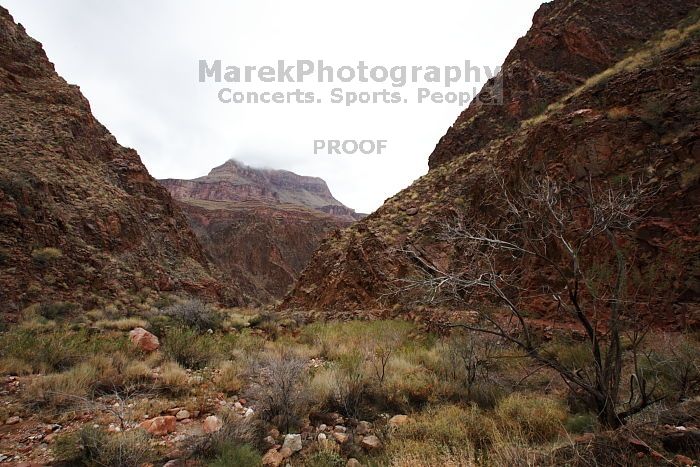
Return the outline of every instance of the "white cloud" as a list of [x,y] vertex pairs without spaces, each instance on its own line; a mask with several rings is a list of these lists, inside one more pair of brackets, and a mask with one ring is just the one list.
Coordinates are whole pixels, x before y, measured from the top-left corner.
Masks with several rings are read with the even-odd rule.
[[[60,74],[70,82],[80,85],[98,119],[125,145],[136,148],[151,173],[158,178],[195,178],[233,156],[250,165],[273,167],[324,178],[338,200],[359,211],[369,212],[427,171],[427,156],[463,108],[452,104],[376,104],[347,107],[335,104],[221,104],[216,94],[224,84],[198,83],[198,59],[221,59],[226,65],[270,65],[280,60],[321,60],[337,66],[356,65],[360,59],[375,65],[461,65],[466,59],[479,66],[499,66],[516,40],[526,32],[540,0],[440,1],[429,2],[356,0],[350,4],[323,0],[190,1],[180,0],[124,0],[117,2],[94,2],[75,0],[5,0],[3,4],[45,48]],[[380,156],[320,156],[312,154],[314,139],[388,139],[387,152]],[[248,84],[246,89],[261,91],[303,88],[326,98],[330,85],[305,84]],[[401,91],[413,102],[415,87],[407,87]],[[392,87],[388,84],[361,87],[373,91]],[[339,86],[360,91],[358,82]]]

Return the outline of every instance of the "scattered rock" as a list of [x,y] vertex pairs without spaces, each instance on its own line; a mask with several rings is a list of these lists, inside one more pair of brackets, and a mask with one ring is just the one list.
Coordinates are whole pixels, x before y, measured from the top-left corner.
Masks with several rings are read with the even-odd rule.
[[180,421],[187,419],[189,419],[191,416],[190,412],[184,409],[180,410],[175,414],[176,419]]
[[317,437],[318,442],[319,441],[323,441],[327,440],[327,437],[325,433],[319,433]]
[[361,442],[361,446],[367,450],[375,450],[381,448],[382,444],[378,437],[373,435],[369,435],[364,437]]
[[284,439],[283,448],[287,447],[293,451],[291,452],[299,452],[302,448],[302,441],[301,434],[287,434]]
[[249,408],[245,411],[244,416],[245,418],[252,417],[250,416],[254,415],[254,410],[251,408]]
[[212,415],[205,418],[202,427],[205,433],[213,433],[218,431],[222,428],[223,424],[222,420],[216,416]]
[[336,432],[345,433],[347,430],[348,429],[344,426],[340,425],[336,425],[334,428],[335,433]]
[[273,437],[269,436],[268,436],[264,438],[264,442],[269,446],[271,447],[275,445],[276,445],[276,441]]
[[412,420],[406,415],[394,415],[388,422],[390,426],[395,428],[396,427],[403,425],[410,422]]
[[370,423],[366,421],[360,421],[357,426],[355,432],[360,435],[365,435],[369,433],[371,429],[371,423]]
[[7,425],[14,425],[19,423],[23,420],[18,416],[13,416],[9,418],[5,421],[6,426]]
[[694,465],[694,461],[688,457],[680,454],[679,454],[674,457],[674,460],[677,464],[685,466],[692,466]]
[[320,426],[319,424],[318,431],[325,431],[327,429],[327,425],[325,424],[321,424]]
[[283,463],[284,459],[283,457],[276,449],[272,448],[266,452],[262,459],[262,465],[266,467],[279,467]]
[[175,431],[176,427],[176,418],[173,416],[159,416],[142,422],[139,426],[147,431],[151,434],[155,436],[163,436],[167,434]]
[[346,443],[348,439],[348,435],[344,433],[338,432],[334,432],[333,435],[334,439],[340,444],[342,444]]
[[157,350],[160,346],[158,338],[154,335],[141,327],[138,327],[130,331],[129,336],[130,341],[137,347],[142,350],[147,352],[151,352]]
[[286,459],[292,456],[293,452],[292,451],[289,447],[282,447],[279,452],[280,455],[285,459]]
[[407,209],[405,211],[407,215],[412,216],[416,215],[418,212],[418,208],[414,207],[411,207]]

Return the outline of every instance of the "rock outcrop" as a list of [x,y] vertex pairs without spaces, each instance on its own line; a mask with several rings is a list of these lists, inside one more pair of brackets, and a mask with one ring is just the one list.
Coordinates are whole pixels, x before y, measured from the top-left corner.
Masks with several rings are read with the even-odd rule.
[[324,237],[335,229],[345,227],[363,216],[334,199],[323,179],[301,176],[288,171],[251,168],[231,159],[221,166],[213,169],[207,176],[192,180],[167,179],[160,181],[179,202],[200,242],[213,262],[249,295],[262,302],[271,302],[284,296],[288,291]]
[[[411,273],[411,264],[399,250],[409,245],[443,265],[451,265],[459,254],[454,245],[438,235],[445,221],[459,215],[476,223],[491,225],[498,220],[488,208],[489,187],[497,187],[495,180],[527,178],[546,173],[568,181],[590,176],[595,185],[642,177],[658,187],[652,208],[639,226],[629,247],[635,254],[635,266],[641,275],[655,275],[660,293],[652,317],[658,324],[672,326],[700,326],[698,261],[700,204],[700,126],[700,53],[698,1],[590,1],[556,0],[540,7],[529,34],[520,40],[506,62],[505,105],[488,107],[470,106],[442,140],[431,157],[430,172],[387,201],[376,213],[324,241],[281,307],[287,309],[322,310],[334,318],[384,310],[401,310],[402,296],[390,293],[398,280]],[[534,313],[545,313],[557,305],[544,301],[527,306]],[[603,263],[610,251],[598,251]],[[526,268],[524,273],[533,276],[538,271]]]
[[215,268],[208,262],[185,218],[166,190],[151,177],[134,150],[125,148],[93,117],[88,103],[77,86],[70,85],[59,76],[39,43],[27,35],[23,27],[15,23],[8,11],[0,7],[0,193],[0,311],[14,313],[31,303],[64,300],[92,306],[111,302],[118,298],[124,302],[137,295],[148,296],[155,292],[181,292],[233,303],[240,303],[240,294],[219,282]]

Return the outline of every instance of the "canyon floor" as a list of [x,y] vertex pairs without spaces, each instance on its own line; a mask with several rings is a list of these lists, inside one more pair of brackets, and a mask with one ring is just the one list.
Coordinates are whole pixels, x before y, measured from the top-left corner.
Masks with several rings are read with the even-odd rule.
[[[650,383],[668,396],[631,419],[621,430],[601,430],[594,414],[584,407],[556,372],[533,363],[526,355],[506,343],[461,331],[446,333],[428,323],[389,319],[307,323],[306,316],[249,309],[229,309],[168,297],[156,301],[146,300],[138,313],[127,313],[114,307],[76,315],[67,307],[29,307],[0,343],[0,372],[4,375],[0,395],[0,460],[17,465],[287,465],[298,466],[389,465],[692,465],[700,430],[700,398],[691,396],[700,382],[700,343],[697,335],[655,332],[645,338],[636,361],[624,360],[626,374],[634,364],[646,367]],[[537,327],[545,349],[571,368],[590,367],[590,354],[578,328]]]

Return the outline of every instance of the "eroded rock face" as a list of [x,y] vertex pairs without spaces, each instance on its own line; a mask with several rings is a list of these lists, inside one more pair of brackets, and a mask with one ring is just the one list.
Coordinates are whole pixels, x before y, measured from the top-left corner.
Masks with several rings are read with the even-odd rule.
[[[567,180],[578,180],[590,174],[595,185],[641,177],[658,187],[652,208],[637,229],[628,247],[634,252],[635,267],[645,274],[655,271],[664,281],[653,281],[662,298],[648,317],[663,326],[700,326],[698,303],[700,281],[694,259],[698,254],[700,190],[698,181],[700,100],[698,76],[700,72],[700,47],[697,33],[689,35],[672,47],[661,50],[586,84],[537,118],[516,125],[508,136],[489,126],[480,129],[473,121],[460,144],[441,146],[447,157],[411,186],[388,200],[379,210],[345,230],[328,238],[314,255],[292,292],[284,299],[283,309],[322,310],[329,316],[342,318],[370,312],[380,315],[402,301],[402,295],[390,293],[398,280],[410,273],[412,265],[398,250],[409,245],[444,268],[458,260],[460,253],[453,244],[438,237],[445,222],[457,215],[477,223],[491,225],[497,220],[487,206],[496,178],[512,180],[546,173]],[[611,34],[618,35],[615,50],[635,50],[644,39],[654,37],[653,44],[660,45],[670,21],[690,12],[699,2],[630,2],[619,0],[608,2],[555,1],[542,7],[529,34],[519,42],[513,54],[538,53],[539,41],[551,40],[547,60],[555,64],[559,53],[568,58],[570,47],[559,35],[545,32],[564,27],[572,16],[581,16],[575,21],[589,24],[586,35],[591,41],[604,43]],[[546,299],[533,300],[526,309],[544,315],[556,309],[556,304]],[[526,282],[540,283],[545,272],[537,263],[524,266]],[[638,11],[622,14],[623,7],[648,9],[635,30]],[[603,24],[624,24],[624,33],[598,29]],[[610,252],[600,249],[595,260],[608,261]],[[526,88],[532,80],[513,83],[514,89]],[[596,57],[614,57],[620,54],[599,52]],[[480,141],[468,150],[461,144]],[[590,60],[590,56],[575,66],[577,70]],[[666,37],[669,42],[678,35],[672,31]],[[662,17],[650,11],[670,11]],[[611,62],[604,62],[598,69],[602,70]]]
[[249,168],[233,160],[212,170],[209,175],[193,180],[160,180],[179,202],[199,240],[214,263],[231,277],[247,294],[265,302],[278,299],[286,294],[324,237],[334,229],[346,227],[361,216],[334,199],[324,181],[318,178],[300,176],[291,172]]
[[534,16],[532,28],[512,49],[502,66],[503,105],[485,105],[480,102],[491,102],[489,93],[495,94],[495,87],[486,85],[480,99],[474,101],[460,116],[439,142],[428,160],[431,169],[462,155],[482,149],[495,140],[512,134],[519,126],[520,122],[538,114],[550,104],[579,86],[588,78],[612,66],[634,48],[652,37],[655,32],[673,27],[700,3],[695,0],[665,0],[661,2],[653,0],[597,0],[582,2],[567,0],[556,0],[542,4]]
[[[112,135],[92,116],[89,104],[77,86],[70,85],[58,76],[39,43],[28,36],[22,26],[16,24],[6,9],[0,8],[0,185],[0,300],[3,312],[13,312],[32,302],[68,300],[84,304],[99,303],[124,293],[144,290],[189,292],[211,300],[238,301],[238,293],[220,283],[180,210],[166,190],[151,177],[134,150],[120,146]],[[46,248],[56,249],[60,254],[45,255]]]

